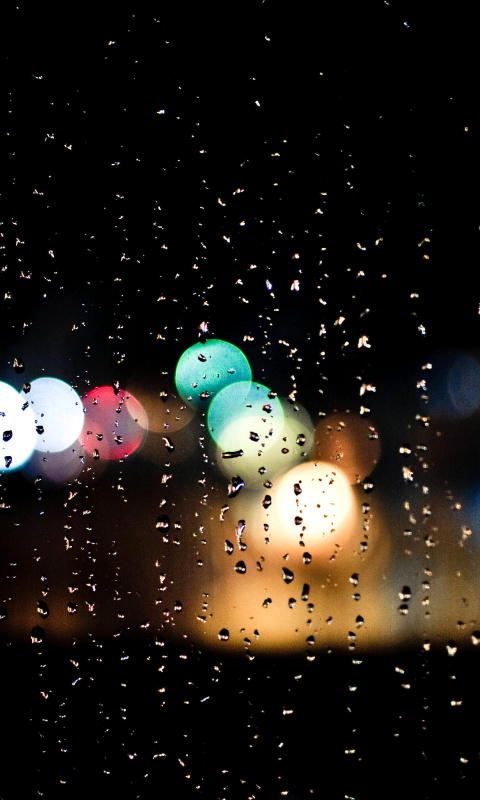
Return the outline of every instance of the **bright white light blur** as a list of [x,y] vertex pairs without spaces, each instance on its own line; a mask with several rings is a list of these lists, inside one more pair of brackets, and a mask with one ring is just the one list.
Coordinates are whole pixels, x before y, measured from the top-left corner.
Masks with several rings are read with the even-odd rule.
[[60,452],[74,443],[82,431],[84,416],[82,401],[79,396],[71,386],[61,380],[53,378],[40,378],[32,381],[30,392],[26,396],[33,411],[38,432],[35,449],[45,452]]
[[32,411],[27,402],[27,398],[16,391],[13,387],[6,383],[0,381],[0,471],[13,470],[23,465],[31,455],[34,449],[37,435]]
[[272,534],[277,542],[280,538],[287,543],[293,543],[302,538],[309,551],[324,546],[331,548],[333,542],[343,544],[350,538],[352,531],[348,523],[353,515],[353,493],[345,476],[340,469],[328,463],[319,461],[300,464],[282,476],[272,491],[272,504],[270,518]]

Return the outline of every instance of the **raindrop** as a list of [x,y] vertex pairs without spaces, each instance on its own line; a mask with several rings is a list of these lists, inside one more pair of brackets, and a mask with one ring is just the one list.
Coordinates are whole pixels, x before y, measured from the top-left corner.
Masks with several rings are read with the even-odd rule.
[[315,642],[315,639],[313,635],[311,635],[306,638],[306,642],[309,646],[313,646]]
[[454,641],[449,641],[446,646],[447,652],[449,656],[454,656],[457,652],[457,646]]
[[0,620],[4,620],[7,616],[7,610],[5,607],[1,607],[3,608],[0,608]]
[[209,399],[210,397],[210,393],[207,391],[201,392],[199,396],[201,400],[205,401]]
[[232,451],[222,452],[222,458],[225,459],[237,458],[243,456],[244,452],[242,449],[238,449],[240,450]]
[[244,482],[240,476],[233,476],[230,481],[228,487],[228,496],[235,497],[245,485]]
[[246,527],[246,521],[242,519],[238,521],[236,528],[236,534],[237,538],[242,536],[244,532]]
[[204,355],[200,353],[198,356],[198,360],[203,363],[205,363],[207,361],[207,357]]
[[265,509],[269,507],[271,505],[272,499],[270,495],[268,494],[266,494],[262,502],[262,504]]
[[281,449],[282,454],[287,454],[289,453],[289,449],[285,447],[283,449],[282,447],[282,451]]
[[94,460],[99,460],[100,456],[98,449],[95,448],[93,451],[93,456]]
[[359,601],[361,597],[360,593],[355,593],[352,595],[352,599],[356,601]]
[[22,388],[24,393],[26,393],[30,392],[31,388],[31,384],[29,382],[25,382]]
[[38,644],[43,642],[45,637],[45,630],[39,626],[35,626],[31,632],[31,643]]
[[480,644],[480,631],[476,630],[477,631],[472,632],[471,636],[471,640],[474,645],[476,645]]
[[19,374],[25,371],[25,365],[22,359],[17,357],[15,357],[13,363],[13,367],[16,373]]
[[159,396],[163,403],[167,403],[166,402],[168,398],[168,391],[165,389],[164,389],[160,391]]
[[4,459],[5,463],[5,467],[8,468],[11,466],[12,460],[12,456],[5,456]]
[[166,515],[162,515],[157,518],[156,527],[156,529],[164,531],[168,531],[170,527],[170,520],[168,516]]
[[266,471],[266,468],[262,466],[258,469],[258,473],[261,475],[264,475]]
[[303,517],[297,515],[296,517],[295,515],[294,521],[295,525],[299,526],[300,525],[303,523]]
[[362,541],[360,544],[360,551],[361,553],[365,552],[368,548],[368,542],[366,541]]
[[260,439],[260,437],[258,433],[251,431],[250,432],[249,437],[251,441],[258,442]]
[[408,613],[408,605],[406,604],[401,604],[398,609],[399,613],[404,616],[406,616]]
[[241,574],[245,574],[246,570],[246,566],[244,561],[238,561],[235,566],[235,570],[236,572]]
[[262,605],[264,608],[268,608],[271,603],[272,603],[272,599],[271,598],[267,598],[263,601]]
[[76,613],[78,608],[77,604],[73,603],[68,603],[67,606],[67,610],[69,614],[74,614]]
[[38,601],[37,604],[37,611],[42,617],[46,618],[49,614],[49,609],[47,605],[44,601]]
[[355,586],[357,586],[359,581],[359,578],[358,573],[353,573],[349,579],[351,583]]
[[306,564],[310,564],[312,559],[312,557],[310,553],[306,552],[303,555],[303,563]]
[[9,441],[12,437],[13,434],[11,430],[7,430],[3,432],[3,441]]
[[282,575],[283,579],[287,584],[292,582],[294,578],[294,573],[288,569],[284,567],[283,569],[282,567]]
[[293,609],[295,607],[296,603],[296,602],[295,598],[289,598],[288,603],[289,608]]
[[368,513],[370,510],[370,505],[367,503],[363,503],[362,506],[362,513]]
[[297,445],[302,446],[304,445],[306,441],[306,437],[305,434],[302,433],[297,435],[296,442]]
[[230,636],[228,629],[224,628],[220,630],[218,634],[218,638],[222,641],[227,641],[229,638],[229,634]]
[[301,598],[303,601],[307,601],[309,597],[310,586],[309,585],[305,583],[302,590],[302,594]]
[[118,435],[114,437],[115,442],[116,440],[117,445],[121,445],[123,443],[123,439],[122,436]]
[[42,425],[37,425],[36,428],[37,433],[41,435],[42,434],[44,433],[44,426]]
[[272,407],[271,404],[265,404],[262,408],[262,410],[266,412],[266,413],[270,413],[272,411]]
[[234,550],[234,546],[228,539],[226,540],[225,541],[225,552],[230,555],[233,554]]
[[163,436],[162,439],[168,452],[173,452],[175,448],[170,438],[166,436]]
[[302,489],[299,483],[295,483],[293,489],[296,496],[300,495],[302,493]]
[[178,613],[182,611],[183,605],[181,601],[177,600],[174,605],[174,611]]
[[356,626],[357,628],[361,627],[364,623],[364,618],[360,615],[358,615],[355,620]]
[[371,478],[368,477],[364,479],[363,484],[364,491],[367,493],[371,492],[373,490],[374,486],[373,482]]
[[399,598],[403,601],[407,601],[411,599],[411,591],[409,586],[403,586],[400,592],[399,593]]

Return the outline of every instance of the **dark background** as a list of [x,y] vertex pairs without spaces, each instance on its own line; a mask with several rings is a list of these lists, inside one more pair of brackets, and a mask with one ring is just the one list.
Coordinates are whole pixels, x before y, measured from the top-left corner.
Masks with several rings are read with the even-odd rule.
[[[2,257],[0,335],[0,379],[18,385],[44,372],[71,382],[81,394],[99,384],[126,383],[133,372],[172,371],[181,352],[198,338],[200,322],[209,322],[209,334],[246,348],[254,373],[280,393],[292,392],[291,368],[278,339],[288,340],[303,359],[294,383],[301,403],[316,409],[323,374],[329,378],[324,411],[358,402],[358,375],[375,383],[384,394],[373,408],[387,441],[398,448],[401,425],[416,414],[415,378],[425,361],[450,348],[478,349],[478,77],[476,32],[471,5],[462,2],[444,13],[438,5],[395,2],[278,5],[267,0],[214,7],[158,4],[157,10],[80,5],[57,8],[7,3],[2,6],[0,112]],[[376,655],[356,649],[307,659],[227,658],[165,642],[160,622],[151,633],[58,646],[49,640],[48,621],[38,619],[44,630],[39,645],[7,636],[0,641],[4,713],[1,797],[103,796],[107,791],[127,797],[288,798],[442,797],[448,784],[456,796],[470,797],[479,776],[477,661],[471,648],[450,657],[444,645],[425,652],[423,645]],[[32,560],[33,543],[13,529],[18,515],[36,514],[37,489],[16,476],[1,479],[13,511],[0,519],[4,572],[15,559]],[[467,460],[445,474],[459,485],[477,464]],[[57,499],[48,501],[47,525],[55,525]],[[373,346],[359,352],[355,343],[364,334]],[[14,373],[13,358],[25,361],[25,374]],[[377,479],[388,493],[389,467]],[[344,314],[345,329],[332,324]],[[140,487],[132,502],[143,503]]]

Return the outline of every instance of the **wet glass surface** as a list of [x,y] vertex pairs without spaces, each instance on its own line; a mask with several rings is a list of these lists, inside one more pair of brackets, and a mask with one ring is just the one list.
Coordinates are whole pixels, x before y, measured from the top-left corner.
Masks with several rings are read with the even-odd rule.
[[[286,13],[267,0],[222,9],[64,10],[63,14],[7,3],[2,34],[0,277],[0,641],[5,711],[1,797],[72,797],[75,792],[151,799],[170,786],[184,798],[369,798],[402,791],[416,797],[441,797],[447,785],[459,796],[472,796],[479,768],[477,668],[480,638],[479,457],[480,353],[478,339],[480,300],[475,273],[478,250],[478,122],[473,19],[466,5],[443,17],[439,9],[404,3],[353,4],[325,11],[303,4]],[[26,770],[12,767],[20,753]],[[461,41],[462,60],[451,58]]]

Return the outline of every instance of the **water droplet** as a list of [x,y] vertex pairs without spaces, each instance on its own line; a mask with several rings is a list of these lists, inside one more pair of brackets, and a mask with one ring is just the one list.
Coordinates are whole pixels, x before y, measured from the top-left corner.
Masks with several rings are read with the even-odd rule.
[[7,610],[5,607],[1,607],[3,608],[0,608],[0,620],[4,620],[7,616]]
[[238,561],[235,566],[235,570],[236,572],[241,574],[245,574],[246,570],[246,566],[244,561]]
[[364,623],[364,618],[360,615],[359,614],[356,618],[355,622],[357,628],[362,626]]
[[121,445],[123,443],[123,439],[122,436],[118,435],[114,437],[115,442],[116,440],[117,445]]
[[201,400],[205,401],[209,399],[210,397],[210,393],[207,391],[201,392],[199,396]]
[[272,411],[272,407],[271,404],[265,404],[262,408],[262,410],[266,412],[266,413],[270,413]]
[[299,483],[295,483],[293,489],[296,496],[300,495],[302,493],[302,489]]
[[117,396],[119,394],[120,388],[120,384],[118,380],[113,383],[113,388],[114,394]]
[[9,441],[12,437],[13,433],[11,430],[7,430],[3,432],[3,441]]
[[225,541],[225,552],[230,555],[233,554],[234,550],[234,545],[228,539],[226,540]]
[[476,630],[471,634],[471,639],[473,644],[476,645],[480,644],[480,631]]
[[355,601],[359,601],[361,597],[360,593],[355,593],[352,595],[352,599]]
[[238,449],[240,450],[222,452],[222,458],[225,459],[237,458],[243,456],[244,452],[242,449]]
[[157,518],[156,527],[156,529],[161,530],[167,532],[170,528],[170,520],[168,516],[166,515],[162,515]]
[[227,641],[229,638],[229,634],[230,636],[228,629],[224,628],[220,630],[218,634],[218,638],[222,641]]
[[162,439],[168,452],[173,452],[175,448],[174,449],[174,445],[169,437],[163,435]]
[[296,599],[294,598],[289,598],[288,603],[289,608],[293,609],[295,607],[296,603]]
[[228,495],[231,497],[235,497],[245,485],[244,482],[240,476],[233,476],[230,481],[228,487]]
[[410,587],[404,585],[399,593],[399,598],[403,601],[407,601],[411,599],[411,592]]
[[96,447],[93,451],[93,456],[94,460],[99,460],[100,456],[99,450]]
[[309,599],[309,595],[310,587],[309,585],[305,583],[302,590],[302,595],[301,597],[302,601],[306,601]]
[[31,384],[29,382],[25,382],[22,388],[24,393],[26,393],[30,392],[31,388]]
[[401,604],[398,609],[399,613],[404,616],[406,616],[408,613],[409,609],[407,604]]
[[455,642],[453,641],[449,641],[446,646],[447,652],[449,656],[454,656],[457,652],[457,647]]
[[200,353],[198,356],[198,360],[203,363],[205,363],[207,361],[207,357],[204,355]]
[[312,559],[312,557],[310,553],[306,552],[303,555],[303,563],[306,564],[310,564]]
[[13,363],[13,367],[16,373],[19,374],[25,371],[25,365],[22,359],[18,357],[15,357]]
[[178,613],[182,611],[183,605],[181,601],[177,600],[176,599],[174,606],[174,611]]
[[262,504],[265,509],[269,507],[271,505],[272,499],[270,495],[268,494],[266,494],[262,502]]
[[240,538],[243,534],[245,530],[246,526],[246,521],[242,519],[238,521],[235,532],[237,537]]
[[312,646],[314,645],[315,641],[315,639],[313,635],[311,635],[307,637],[306,640],[307,645]]
[[359,578],[358,573],[353,573],[349,579],[351,583],[355,586],[357,586],[359,581]]
[[38,644],[43,642],[45,638],[45,630],[39,626],[35,626],[31,632],[31,643]]
[[46,618],[49,614],[49,610],[47,604],[43,601],[38,601],[37,604],[37,611],[42,617]]
[[271,603],[272,603],[272,599],[271,598],[267,598],[263,601],[262,605],[264,608],[268,608]]
[[299,526],[300,525],[303,523],[303,517],[297,515],[296,517],[295,515],[294,521],[295,525]]
[[304,445],[306,441],[306,437],[305,434],[302,433],[297,435],[296,442],[297,445],[302,446]]
[[257,442],[260,440],[260,436],[258,433],[251,431],[250,432],[249,437],[251,441]]
[[283,449],[282,447],[282,451],[281,449],[282,454],[287,454],[289,453],[289,449],[285,447]]
[[44,433],[44,426],[42,425],[37,425],[36,428],[37,433],[41,435],[42,434]]
[[258,473],[261,475],[264,475],[266,472],[266,468],[262,466],[258,469]]
[[364,479],[363,486],[365,493],[369,493],[373,490],[374,486],[372,479],[368,477]]
[[362,506],[362,513],[368,513],[370,510],[370,505],[367,503],[363,503]]
[[288,569],[284,567],[283,569],[282,567],[282,575],[283,579],[287,584],[292,582],[294,578],[294,573]]
[[362,541],[360,544],[360,551],[361,553],[365,552],[368,548],[368,542],[366,541]]
[[162,402],[165,403],[167,402],[168,396],[168,391],[165,389],[164,389],[160,391],[159,396]]
[[67,610],[69,614],[74,614],[76,613],[78,608],[77,604],[71,602],[67,604]]
[[12,460],[12,456],[6,456],[4,457],[5,467],[8,468],[11,466]]

